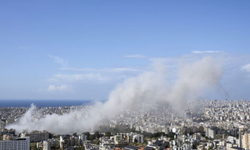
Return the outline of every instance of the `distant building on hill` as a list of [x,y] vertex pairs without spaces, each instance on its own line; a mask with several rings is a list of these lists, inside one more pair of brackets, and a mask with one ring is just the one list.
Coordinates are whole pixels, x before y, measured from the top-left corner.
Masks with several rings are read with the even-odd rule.
[[30,138],[30,142],[38,142],[46,140],[50,139],[49,138],[49,132],[45,131],[33,131],[29,133],[27,132],[25,132],[21,133],[21,137],[25,137],[29,136]]

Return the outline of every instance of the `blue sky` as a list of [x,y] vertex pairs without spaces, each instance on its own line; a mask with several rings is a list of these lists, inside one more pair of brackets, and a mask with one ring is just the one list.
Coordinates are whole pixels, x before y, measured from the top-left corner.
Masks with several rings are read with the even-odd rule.
[[202,57],[206,55],[224,58],[224,74],[221,84],[231,96],[220,98],[241,99],[249,99],[250,95],[247,90],[250,86],[250,64],[250,21],[249,17],[250,11],[250,2],[246,0],[239,1],[231,0],[213,0],[205,1],[201,0],[185,1],[150,1],[146,0],[130,1],[67,1],[61,0],[45,1],[0,1],[0,99],[107,99],[110,91],[115,88],[117,84],[130,77],[136,76],[142,72],[148,70],[152,59],[179,59],[185,57]]

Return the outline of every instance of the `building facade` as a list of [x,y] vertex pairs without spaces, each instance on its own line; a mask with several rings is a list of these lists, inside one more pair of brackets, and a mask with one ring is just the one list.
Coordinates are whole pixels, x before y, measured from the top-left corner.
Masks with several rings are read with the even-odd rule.
[[249,149],[250,147],[250,133],[244,133],[246,134],[242,135],[242,147],[246,149]]
[[3,150],[30,150],[30,138],[28,137],[24,138],[15,138],[11,140],[8,140],[0,141],[0,149]]
[[30,137],[30,141],[33,142],[39,142],[44,140],[48,140],[49,138],[49,132],[45,131],[33,131],[29,133],[25,132],[21,133],[21,137],[25,137],[29,136]]
[[51,146],[50,141],[46,140],[47,141],[43,141],[43,150],[51,150]]

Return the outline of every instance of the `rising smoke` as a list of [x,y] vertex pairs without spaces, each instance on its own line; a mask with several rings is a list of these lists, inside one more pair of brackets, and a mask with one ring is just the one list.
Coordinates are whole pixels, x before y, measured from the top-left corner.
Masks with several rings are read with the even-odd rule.
[[101,120],[106,119],[110,119],[120,114],[125,110],[131,109],[135,109],[146,103],[149,104],[163,104],[171,106],[177,111],[185,109],[186,103],[188,100],[195,99],[201,96],[206,90],[218,87],[222,72],[221,66],[209,57],[205,57],[197,62],[190,62],[180,63],[176,71],[177,76],[173,79],[163,63],[155,63],[153,71],[145,72],[136,77],[129,78],[122,83],[117,85],[117,87],[110,93],[108,101],[103,103],[97,103],[87,111],[80,110],[72,111],[68,114],[60,115],[52,114],[38,120],[34,120],[32,113],[37,113],[34,105],[33,104],[23,117],[21,117],[17,124],[10,125],[6,128],[13,128],[20,133],[24,130],[32,131],[33,130],[46,130],[53,133],[68,133],[88,131],[96,127]]

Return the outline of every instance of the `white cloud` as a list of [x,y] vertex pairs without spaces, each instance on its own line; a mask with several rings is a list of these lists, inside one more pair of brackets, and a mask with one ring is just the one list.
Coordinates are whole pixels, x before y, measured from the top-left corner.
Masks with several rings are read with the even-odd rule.
[[247,64],[242,66],[241,69],[241,70],[246,72],[250,72],[250,64],[249,63]]
[[[108,85],[115,85],[126,79],[139,75],[146,71],[152,71],[153,68],[161,72],[165,69],[169,79],[171,85],[172,83],[177,78],[176,75],[179,71],[178,68],[180,64],[188,62],[192,62],[197,61],[204,55],[211,55],[218,63],[222,64],[224,73],[222,78],[221,85],[226,88],[221,89],[229,92],[231,97],[232,98],[236,98],[233,89],[235,85],[240,86],[247,83],[246,81],[250,82],[250,80],[248,72],[250,72],[250,54],[245,55],[218,51],[195,51],[189,54],[173,57],[148,57],[146,58],[150,64],[146,66],[123,66],[115,68],[81,68],[61,67],[59,72],[54,72],[50,77],[45,80],[48,84],[42,88],[44,92],[48,92],[48,86],[51,85],[50,90],[57,89],[58,85],[71,85],[72,89],[76,89],[76,87],[88,84],[89,85],[97,86],[97,84],[104,87]],[[97,91],[93,96],[100,95]],[[163,65],[157,65],[159,64],[165,64]],[[242,91],[246,90],[242,88]]]
[[112,71],[119,72],[135,72],[140,71],[138,69],[128,68],[116,68],[112,69]]
[[99,74],[89,73],[85,73],[87,74],[57,74],[53,76],[50,80],[51,81],[59,81],[57,80],[70,82],[81,81],[86,80],[99,81],[103,81],[101,82],[109,80],[109,78],[110,77]]
[[137,72],[141,70],[139,70],[134,68],[126,67],[120,67],[122,68],[118,68],[102,69],[86,68],[60,68],[60,70],[75,71],[90,72]]
[[123,57],[132,58],[146,58],[146,56],[137,54],[133,54],[135,55],[126,55]]
[[211,53],[219,53],[224,51],[192,51],[192,53],[197,54]]
[[87,68],[77,68],[63,67],[65,68],[60,68],[60,70],[73,71],[77,71],[88,72],[92,71],[91,72],[101,71],[101,69]]
[[48,90],[49,91],[65,91],[69,89],[69,87],[65,85],[57,86],[53,85],[49,85]]
[[65,60],[62,58],[55,56],[53,56],[49,55],[50,58],[56,63],[60,64],[62,68],[63,67],[68,67],[68,63],[67,60]]

